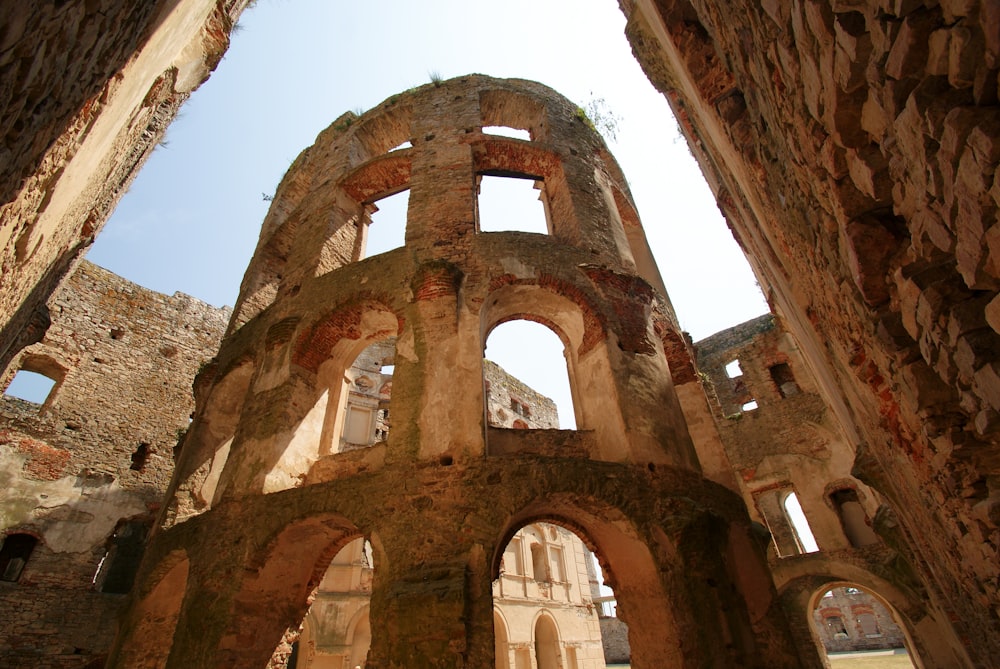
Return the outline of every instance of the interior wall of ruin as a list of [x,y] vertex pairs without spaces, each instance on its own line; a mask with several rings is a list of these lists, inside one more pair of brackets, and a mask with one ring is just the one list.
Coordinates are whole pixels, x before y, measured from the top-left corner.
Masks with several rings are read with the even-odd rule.
[[855,451],[855,473],[887,498],[899,520],[897,543],[914,548],[912,559],[931,596],[955,623],[961,637],[978,641],[968,652],[981,664],[1000,652],[996,613],[1000,503],[997,482],[997,412],[1000,406],[997,238],[995,169],[998,157],[997,60],[1000,53],[1000,16],[994,2],[718,2],[711,0],[623,0],[630,40],[650,79],[665,93],[734,233],[747,254],[771,303],[787,324]]
[[87,248],[187,97],[211,73],[227,49],[231,28],[249,0],[158,0],[138,3],[120,0],[74,1],[45,0],[5,5],[0,33],[0,126],[4,139],[0,162],[0,264],[4,278],[0,286],[0,367],[20,348],[39,338],[47,322],[44,303],[63,277]]
[[194,404],[190,386],[198,369],[215,353],[231,311],[213,307],[180,293],[169,296],[143,289],[85,260],[48,302],[53,321],[44,338],[19,353],[0,378],[3,389],[21,367],[40,368],[61,377],[42,405],[5,395],[0,398],[0,475],[4,491],[0,503],[0,531],[6,536],[23,532],[39,539],[16,582],[0,581],[0,666],[79,667],[106,654],[115,630],[115,620],[129,588],[129,573],[119,585],[104,587],[111,566],[134,574],[141,551],[122,562],[122,530],[145,532],[152,526],[174,468],[174,448],[187,427]]

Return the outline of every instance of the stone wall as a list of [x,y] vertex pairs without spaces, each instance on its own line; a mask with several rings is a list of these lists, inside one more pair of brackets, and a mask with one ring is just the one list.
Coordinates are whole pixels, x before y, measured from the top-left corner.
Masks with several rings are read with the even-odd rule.
[[42,0],[38,2],[6,3],[0,34],[0,129],[4,138],[0,154],[0,263],[5,279],[0,288],[0,367],[23,345],[37,340],[37,333],[26,342],[19,338],[27,325],[44,323],[44,304],[63,276],[91,242],[184,101],[215,67],[228,47],[229,32],[248,0],[156,0],[138,3],[119,0],[73,1]]
[[484,359],[483,363],[484,381],[486,385],[487,419],[489,425],[499,427],[559,429],[559,419],[556,406],[554,402],[509,374],[495,363]]
[[[215,353],[230,313],[179,293],[169,297],[142,288],[84,261],[48,303],[53,322],[43,340],[20,352],[0,379],[5,388],[20,368],[38,369],[59,379],[43,406],[4,395],[0,400],[0,473],[5,491],[0,507],[3,534],[27,533],[40,539],[17,582],[0,582],[0,627],[8,631],[0,642],[0,666],[80,667],[108,652],[117,615],[129,587],[128,564],[134,573],[139,556],[126,554],[141,543],[146,529],[152,525],[173,471],[175,445],[186,429],[194,404],[191,387],[196,371]],[[125,570],[126,576],[107,582],[111,568]]]
[[787,323],[857,457],[855,472],[883,494],[896,514],[930,598],[952,619],[975,664],[987,666],[1000,650],[996,610],[1000,537],[996,418],[1000,403],[997,240],[995,171],[998,155],[997,67],[1000,50],[1000,15],[994,2],[727,2],[712,0],[623,1],[631,44],[653,83],[665,93],[737,239],[744,248],[772,305]]

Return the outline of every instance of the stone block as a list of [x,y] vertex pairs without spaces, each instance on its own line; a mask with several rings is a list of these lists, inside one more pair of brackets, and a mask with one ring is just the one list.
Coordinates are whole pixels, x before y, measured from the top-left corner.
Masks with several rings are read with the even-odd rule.
[[948,80],[954,88],[964,88],[971,87],[975,80],[976,69],[982,61],[981,56],[981,50],[975,42],[974,37],[971,30],[963,26],[956,26],[950,30],[949,47]]
[[946,22],[953,23],[960,18],[967,16],[973,11],[977,4],[974,0],[940,0],[940,6]]
[[943,383],[936,373],[923,361],[918,361],[905,366],[901,370],[901,380],[900,397],[902,402],[907,405],[915,412],[924,413],[929,409],[953,401],[955,397],[950,387]]
[[928,54],[925,69],[926,74],[933,76],[946,76],[949,70],[950,52],[950,40],[951,32],[947,27],[933,31],[930,35],[928,41]]
[[930,33],[934,27],[931,19],[924,13],[918,13],[907,16],[903,21],[898,33],[892,43],[885,66],[885,73],[893,79],[900,80],[923,72],[923,67],[926,57],[926,45]]
[[876,219],[869,217],[852,221],[845,228],[843,234],[844,243],[847,254],[847,263],[852,277],[868,306],[876,306],[888,300],[889,294],[887,279],[889,259],[897,247],[897,241],[890,231]]
[[984,312],[985,319],[988,324],[995,332],[1000,333],[1000,295],[996,295],[986,306]]
[[974,376],[974,381],[978,392],[983,399],[995,410],[1000,410],[1000,363],[995,361],[984,365],[977,370]]
[[966,334],[960,337],[954,351],[954,359],[960,373],[964,379],[971,381],[977,370],[992,359],[995,359],[1000,351],[1000,340],[998,335],[989,328],[984,328]]

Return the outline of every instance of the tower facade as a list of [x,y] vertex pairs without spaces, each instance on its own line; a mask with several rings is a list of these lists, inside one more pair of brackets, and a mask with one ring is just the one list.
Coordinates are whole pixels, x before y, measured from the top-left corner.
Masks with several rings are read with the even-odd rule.
[[[633,667],[800,667],[743,502],[737,493],[705,477],[670,376],[679,333],[624,178],[600,137],[579,108],[541,84],[473,75],[406,91],[362,115],[342,115],[292,165],[274,197],[222,348],[196,380],[196,410],[162,516],[151,540],[109,667],[264,667],[286,630],[299,624],[333,556],[349,542],[366,536],[373,550],[368,667],[495,667],[492,589],[508,542],[521,527],[541,520],[572,529],[598,555],[629,629]],[[573,430],[507,429],[488,425],[483,347],[493,327],[518,318],[545,324],[563,341],[577,427]],[[393,342],[391,431],[364,448],[343,448],[350,368],[357,356],[377,342]],[[483,175],[532,179],[542,192],[549,234],[479,231],[476,187]],[[367,232],[377,200],[406,189],[410,190],[404,247],[364,259]],[[576,660],[551,643],[556,631],[546,630],[547,650],[537,661],[567,666]],[[529,140],[492,135],[493,125],[528,131]]]

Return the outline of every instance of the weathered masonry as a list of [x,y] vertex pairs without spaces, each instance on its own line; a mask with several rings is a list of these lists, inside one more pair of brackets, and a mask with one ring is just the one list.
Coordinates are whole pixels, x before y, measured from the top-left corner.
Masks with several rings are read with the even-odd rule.
[[[785,399],[806,406],[821,398],[831,454],[821,468],[858,485],[829,501],[856,519],[860,507],[894,558],[886,562],[932,614],[911,610],[915,628],[943,626],[944,650],[923,658],[924,667],[990,667],[1000,653],[1000,457],[1000,339],[998,188],[1000,13],[995,2],[943,0],[621,0],[630,41],[649,78],[669,99],[721,207],[794,347],[784,370],[756,371],[775,403],[789,381],[811,391]],[[331,358],[305,361],[292,355],[324,340],[400,335],[399,389],[405,403],[435,396],[425,329],[450,317],[456,323],[439,354],[463,385],[478,374],[481,338],[467,336],[469,312],[497,319],[512,302],[476,305],[497,270],[477,266],[504,244],[474,231],[472,178],[453,191],[438,201],[419,179],[450,159],[424,150],[437,146],[471,174],[517,158],[506,141],[472,150],[482,120],[459,115],[447,134],[428,140],[439,119],[412,114],[344,127],[363,162],[394,147],[382,136],[415,139],[412,151],[374,161],[336,166],[338,189],[285,184],[287,211],[273,210],[225,352],[201,377],[199,441],[188,441],[176,488],[130,621],[162,619],[139,634],[153,647],[167,649],[177,629],[177,663],[206,667],[231,661],[218,648],[247,648],[248,630],[227,617],[237,597],[246,616],[256,616],[247,574],[271,583],[266,550],[300,540],[313,553],[373,530],[365,495],[410,494],[426,479],[425,494],[382,515],[431,514],[440,481],[481,481],[442,496],[464,521],[427,528],[409,560],[426,551],[433,588],[406,579],[406,561],[381,571],[399,596],[375,595],[397,640],[405,638],[409,595],[433,593],[441,619],[466,604],[476,622],[431,643],[482,666],[489,647],[485,610],[495,529],[506,512],[571,520],[561,509],[576,509],[594,544],[619,544],[594,530],[601,509],[584,505],[560,481],[567,477],[617,508],[662,513],[669,533],[675,531],[671,477],[699,462],[704,477],[737,491],[748,467],[734,476],[683,338],[669,322],[643,341],[644,303],[621,301],[607,287],[636,274],[659,289],[636,240],[627,199],[606,208],[623,219],[624,238],[589,228],[595,210],[559,196],[572,177],[525,146],[518,174],[544,178],[556,240],[587,255],[588,279],[564,266],[541,291],[580,287],[581,321],[565,340],[586,358],[575,363],[578,388],[610,374],[615,392],[596,406],[578,402],[578,434],[484,429],[481,391],[418,419],[414,408],[385,447],[312,455],[292,446],[286,463],[273,451],[301,416],[310,416]],[[0,33],[0,367],[40,340],[52,321],[46,305],[185,96],[221,57],[243,2],[202,0],[43,0],[4,5]],[[332,279],[322,273],[363,274],[344,217],[359,216],[375,196],[410,183],[414,226],[406,249],[393,252],[405,286],[372,279],[357,318],[386,301],[384,314],[319,324],[309,287]],[[192,553],[213,522],[227,514],[247,535],[220,552],[220,565],[237,552],[256,570],[222,582],[219,567]],[[684,653],[728,653],[708,631],[687,620],[684,601],[678,614]],[[317,491],[349,488],[359,512],[317,519]],[[279,278],[275,263],[312,245],[302,234],[323,240],[321,257]],[[849,541],[827,501],[808,499],[815,508],[835,543]],[[689,472],[694,484],[674,482],[701,505],[719,490]],[[246,396],[262,407],[253,424],[206,418],[235,415]],[[635,362],[657,359],[663,348],[673,389],[646,385],[663,372]],[[571,467],[546,468],[555,440],[578,455]],[[272,499],[294,500],[259,526],[245,521]],[[333,238],[307,215],[335,211],[341,237]],[[4,563],[15,572],[30,540],[14,539]],[[634,522],[634,537],[659,536],[658,517]],[[534,512],[519,506],[544,490],[559,501]],[[533,116],[528,108],[485,104],[485,114]],[[524,484],[510,499],[488,494],[514,477]],[[383,558],[403,542],[394,528],[376,549]],[[710,527],[694,541],[704,548],[727,538]],[[774,609],[764,593],[751,610],[752,621]],[[290,602],[282,611],[277,635],[300,613]],[[373,650],[383,663],[395,653],[384,636]],[[291,339],[315,324],[317,334],[298,350]],[[242,468],[222,477],[230,449]],[[186,584],[191,594],[182,611],[173,599]],[[646,566],[685,555],[666,556],[653,549]],[[608,369],[586,367],[607,349]],[[121,653],[139,637],[127,626]],[[514,282],[504,287],[515,297],[529,288]],[[632,473],[615,479],[603,476],[616,467]],[[586,198],[609,192],[588,183]],[[805,618],[790,619],[797,640]],[[432,216],[449,234],[434,237]],[[502,270],[521,281],[520,264]],[[448,545],[465,557],[448,562]],[[191,650],[192,638],[212,649]]]
[[0,386],[6,389],[12,377],[26,372],[40,374],[53,383],[40,404],[4,395],[0,399],[0,474],[3,484],[0,518],[4,534],[0,555],[0,666],[50,668],[101,666],[114,637],[116,618],[130,590],[147,534],[154,524],[174,468],[174,447],[188,425],[194,405],[189,386],[199,367],[213,357],[232,311],[215,308],[180,293],[168,296],[144,289],[84,261],[47,303],[52,322],[43,340],[19,352],[0,379]]
[[[832,652],[906,646],[916,666],[933,667],[961,666],[962,644],[941,607],[931,598],[912,568],[913,555],[899,538],[899,523],[894,508],[852,472],[853,458],[847,437],[838,425],[796,343],[769,314],[711,336],[696,343],[697,363],[725,450],[734,469],[751,517],[769,532],[771,539],[767,557],[773,580],[794,628],[794,638],[807,657],[819,642]],[[800,506],[801,517],[790,510],[789,503]]]
[[[333,554],[358,537],[368,537],[374,553],[369,667],[485,667],[494,665],[492,586],[507,542],[521,526],[541,520],[573,528],[602,559],[616,592],[620,616],[629,625],[633,667],[800,667],[740,496],[703,477],[671,380],[662,340],[678,326],[662,295],[625,181],[603,143],[573,104],[537,83],[472,75],[396,95],[360,117],[349,113],[336,120],[291,166],[276,194],[220,353],[196,380],[197,411],[181,450],[161,526],[153,536],[108,666],[264,666],[288,626],[298,624]],[[495,429],[485,423],[483,361],[484,339],[493,327],[516,317],[544,323],[565,342],[577,431]],[[363,449],[339,450],[345,370],[365,347],[395,336],[391,428],[385,441]],[[476,179],[489,173],[531,179],[543,185],[550,234],[477,231]],[[372,202],[407,187],[411,192],[404,247],[361,260]],[[530,142],[483,133],[491,125],[528,130]]]
[[997,93],[1000,52],[1000,11],[996,2],[830,1],[763,2],[706,0],[654,2],[622,2],[629,19],[628,36],[651,81],[666,94],[723,211],[772,304],[794,338],[847,439],[857,476],[879,491],[897,515],[896,546],[907,553],[932,602],[951,619],[969,657],[953,660],[954,666],[992,666],[1000,652],[1000,453],[997,448],[1000,423],[1000,227],[997,223],[1000,116]]

